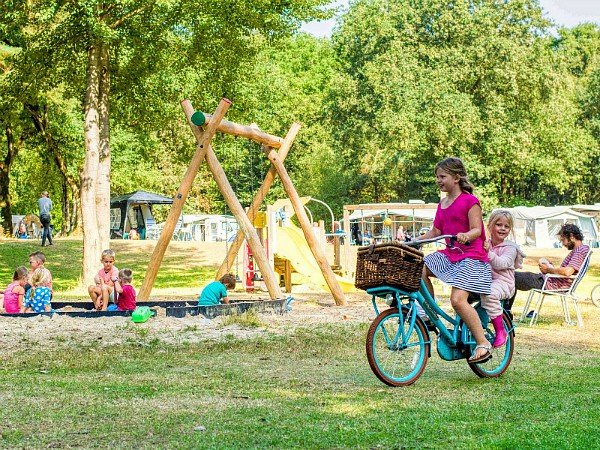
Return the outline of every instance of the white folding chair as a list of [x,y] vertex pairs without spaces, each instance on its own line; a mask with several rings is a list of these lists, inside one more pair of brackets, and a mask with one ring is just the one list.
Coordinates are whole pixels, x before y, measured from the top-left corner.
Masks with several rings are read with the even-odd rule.
[[[569,277],[558,275],[550,274],[546,276],[543,285],[541,289],[532,289],[529,294],[519,321],[524,321],[527,317],[530,306],[534,296],[539,296],[530,318],[530,325],[535,325],[539,317],[545,296],[557,296],[560,298],[566,323],[570,325],[576,324],[571,319],[568,304],[569,299],[573,302],[575,311],[577,316],[577,322],[578,326],[583,327],[583,321],[580,309],[578,303],[579,298],[575,292],[579,284],[585,275],[589,267],[592,251],[590,250],[586,256],[578,273]],[[546,285],[549,279],[569,279],[573,280],[570,286],[563,289],[547,289]]]

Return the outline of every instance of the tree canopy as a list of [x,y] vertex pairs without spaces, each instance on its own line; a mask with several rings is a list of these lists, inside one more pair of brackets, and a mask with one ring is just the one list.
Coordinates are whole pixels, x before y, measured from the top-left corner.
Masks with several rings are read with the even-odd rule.
[[[404,201],[414,197],[434,201],[439,196],[431,174],[436,161],[451,154],[463,158],[486,210],[498,205],[591,203],[599,201],[597,191],[600,150],[600,28],[592,24],[554,30],[536,0],[472,1],[355,0],[339,21],[331,39],[320,39],[296,31],[301,21],[329,16],[325,0],[302,0],[267,2],[212,1],[199,4],[184,0],[148,2],[80,0],[73,2],[19,0],[0,7],[0,112],[2,157],[0,163],[0,211],[6,229],[12,213],[30,213],[41,190],[48,189],[63,207],[53,218],[64,233],[81,230],[101,246],[107,237],[108,196],[142,188],[173,196],[195,147],[178,103],[188,97],[197,108],[211,112],[223,95],[234,101],[227,119],[248,124],[254,122],[271,134],[284,135],[295,120],[304,125],[285,163],[301,195],[312,195],[330,204],[338,214],[346,203]],[[249,204],[269,165],[257,145],[244,140],[218,135],[213,146],[243,205]],[[226,213],[226,206],[205,168],[197,178],[186,205],[187,211]],[[269,200],[282,196],[284,191],[275,184]]]

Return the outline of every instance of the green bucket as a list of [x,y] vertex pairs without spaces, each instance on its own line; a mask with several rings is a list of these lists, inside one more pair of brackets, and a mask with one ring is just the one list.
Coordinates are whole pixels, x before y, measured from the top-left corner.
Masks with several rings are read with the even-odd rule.
[[139,306],[134,310],[131,317],[132,317],[132,321],[135,323],[141,323],[146,322],[149,318],[153,316],[153,311],[147,306]]

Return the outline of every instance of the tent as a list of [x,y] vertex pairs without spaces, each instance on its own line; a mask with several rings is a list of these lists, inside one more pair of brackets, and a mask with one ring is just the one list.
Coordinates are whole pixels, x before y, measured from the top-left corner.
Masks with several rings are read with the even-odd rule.
[[111,237],[123,237],[128,235],[131,229],[136,229],[141,239],[145,239],[147,228],[155,223],[151,207],[155,204],[173,204],[172,198],[149,192],[139,190],[134,192],[111,198],[110,206],[111,206],[110,216],[111,226]]
[[519,206],[514,208],[502,208],[509,210],[512,214],[515,220],[515,225],[514,230],[517,243],[540,248],[546,248],[559,247],[560,243],[556,236],[561,226],[566,223],[572,223],[576,225],[581,229],[584,236],[584,242],[592,247],[598,247],[598,231],[596,223],[593,217],[563,206],[549,207],[538,206],[530,207]]
[[[397,230],[401,225],[407,235],[414,236],[427,230],[431,227],[435,217],[436,209],[426,208],[428,209],[394,208],[380,209],[376,208],[377,204],[367,204],[370,209],[355,209],[349,217],[352,235],[355,241],[359,241],[363,244],[367,244],[371,240],[363,241],[363,239],[371,236],[377,241],[385,241],[392,240],[397,234]],[[383,225],[383,221],[388,216],[392,221],[391,226],[386,229]]]
[[182,217],[184,227],[190,227],[191,239],[195,241],[214,242],[225,241],[230,242],[235,238],[238,231],[238,224],[234,216],[228,215],[194,214],[184,214]]

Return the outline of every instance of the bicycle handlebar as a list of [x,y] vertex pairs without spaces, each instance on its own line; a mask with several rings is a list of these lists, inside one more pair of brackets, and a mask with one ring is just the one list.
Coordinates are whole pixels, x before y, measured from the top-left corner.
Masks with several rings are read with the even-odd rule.
[[[435,242],[439,241],[443,239],[448,239],[450,240],[449,244],[445,244],[450,247],[454,247],[454,246],[457,241],[457,235],[443,234],[445,235],[440,235],[432,238],[420,240],[416,240],[404,242],[405,245],[410,246],[415,248],[427,243]],[[470,245],[469,241],[462,245]]]

